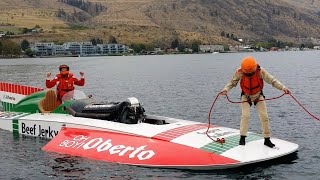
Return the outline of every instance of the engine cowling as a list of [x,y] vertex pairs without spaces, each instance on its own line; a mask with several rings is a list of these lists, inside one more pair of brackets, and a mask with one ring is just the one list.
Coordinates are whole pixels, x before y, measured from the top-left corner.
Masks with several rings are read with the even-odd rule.
[[120,102],[98,103],[94,103],[92,99],[88,98],[88,99],[75,100],[70,107],[66,108],[67,111],[74,116],[78,117],[82,117],[100,119],[118,122],[129,124],[136,124],[142,122],[144,122],[145,118],[144,112],[145,112],[144,108],[142,107],[137,98],[133,97],[129,97],[126,101]]

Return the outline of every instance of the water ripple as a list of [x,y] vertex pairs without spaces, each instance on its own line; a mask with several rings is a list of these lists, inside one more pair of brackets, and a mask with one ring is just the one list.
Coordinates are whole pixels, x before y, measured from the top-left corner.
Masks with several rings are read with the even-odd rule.
[[[47,72],[56,73],[58,65],[65,63],[70,64],[71,70],[77,77],[80,70],[85,72],[87,80],[86,86],[77,89],[93,94],[95,98],[110,101],[118,101],[130,96],[136,96],[141,102],[148,113],[193,120],[201,122],[207,122],[207,113],[215,96],[225,85],[239,66],[241,58],[249,54],[234,54],[219,54],[219,56],[206,55],[174,56],[153,56],[111,57],[40,59],[20,59],[0,60],[0,81],[6,81],[35,86],[44,87],[45,76]],[[290,97],[286,96],[278,100],[267,102],[272,135],[299,144],[300,148],[298,153],[286,159],[228,170],[204,171],[187,171],[171,169],[163,169],[147,168],[95,161],[83,158],[43,152],[41,148],[49,141],[23,137],[13,138],[12,133],[0,129],[0,148],[1,154],[0,179],[158,179],[177,179],[181,178],[190,179],[319,179],[320,156],[319,151],[320,143],[318,135],[320,134],[320,122],[313,120]],[[320,67],[320,50],[311,52],[295,52],[261,53],[250,54],[256,57],[261,65],[291,89],[296,98],[312,112],[319,116],[320,100],[318,93],[320,91],[318,71]],[[219,98],[212,115],[212,123],[233,128],[239,128],[240,114],[240,106],[228,103],[224,98]],[[249,131],[261,133],[260,124],[256,111],[253,108]],[[282,93],[266,84],[264,91],[267,97],[274,97]],[[238,87],[228,93],[232,100],[239,100],[240,91]],[[295,71],[298,66],[300,71]]]

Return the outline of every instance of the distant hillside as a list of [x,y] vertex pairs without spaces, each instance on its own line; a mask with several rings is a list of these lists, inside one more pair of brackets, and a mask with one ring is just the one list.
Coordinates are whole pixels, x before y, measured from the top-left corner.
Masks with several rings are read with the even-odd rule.
[[144,11],[153,21],[157,25],[174,29],[216,34],[223,30],[229,32],[246,37],[256,37],[256,38],[265,36],[284,37],[309,36],[319,36],[320,30],[320,18],[314,14],[296,8],[287,4],[275,1],[263,0],[250,0],[252,1],[238,0],[231,1],[219,0],[214,1],[208,0],[200,0],[194,1],[186,0],[170,1],[168,0],[166,3],[160,2],[155,3],[151,6],[145,8]]
[[320,0],[283,0],[286,1],[288,3],[289,3],[301,8],[309,9],[317,13],[319,13],[320,11]]
[[[116,37],[120,42],[127,43],[137,42],[146,43],[169,43],[173,38],[178,37],[185,41],[200,40],[204,43],[238,43],[232,39],[220,36],[222,32],[231,36],[249,39],[266,39],[272,37],[281,40],[294,42],[297,36],[308,37],[319,37],[320,31],[320,14],[316,15],[316,9],[319,9],[320,5],[319,0],[230,0],[137,0],[85,0],[81,1],[75,0],[0,0],[0,24],[13,24],[18,27],[32,27],[39,25],[44,28],[44,33],[29,38],[36,41],[45,39],[46,40],[64,41],[69,40],[88,40],[92,37],[99,37],[107,40],[110,36]],[[73,28],[69,28],[72,24],[77,24],[86,27],[81,29]]]

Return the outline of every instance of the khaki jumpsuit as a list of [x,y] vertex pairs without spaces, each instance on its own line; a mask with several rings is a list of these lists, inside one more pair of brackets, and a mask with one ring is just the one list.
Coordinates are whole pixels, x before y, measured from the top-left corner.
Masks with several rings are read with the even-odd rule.
[[[257,102],[256,107],[259,117],[261,123],[262,135],[266,138],[270,137],[269,122],[269,120],[267,112],[266,102],[264,101]],[[247,136],[249,122],[250,116],[250,104],[248,103],[242,103],[241,106],[242,108],[242,112],[240,126],[240,135],[243,136]],[[277,79],[268,73],[265,69],[261,68],[260,73],[260,77],[266,82],[270,84],[274,87],[280,90],[284,90],[285,86],[280,83]],[[227,92],[234,87],[238,85],[237,84],[241,79],[243,74],[241,70],[236,72],[231,81],[225,86],[223,90],[227,91]],[[265,98],[261,95],[261,91],[257,93],[252,95],[245,95],[247,94],[242,95],[241,100],[242,101],[247,101],[249,97],[252,102],[258,99],[262,100]]]

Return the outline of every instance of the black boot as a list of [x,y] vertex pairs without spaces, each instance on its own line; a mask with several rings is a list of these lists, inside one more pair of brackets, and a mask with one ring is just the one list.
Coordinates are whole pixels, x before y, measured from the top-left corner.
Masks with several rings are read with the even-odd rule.
[[240,136],[239,146],[240,145],[245,145],[245,140],[246,136]]
[[275,143],[274,145],[270,140],[270,136],[269,138],[265,138],[264,145],[265,145],[271,148],[275,147]]

